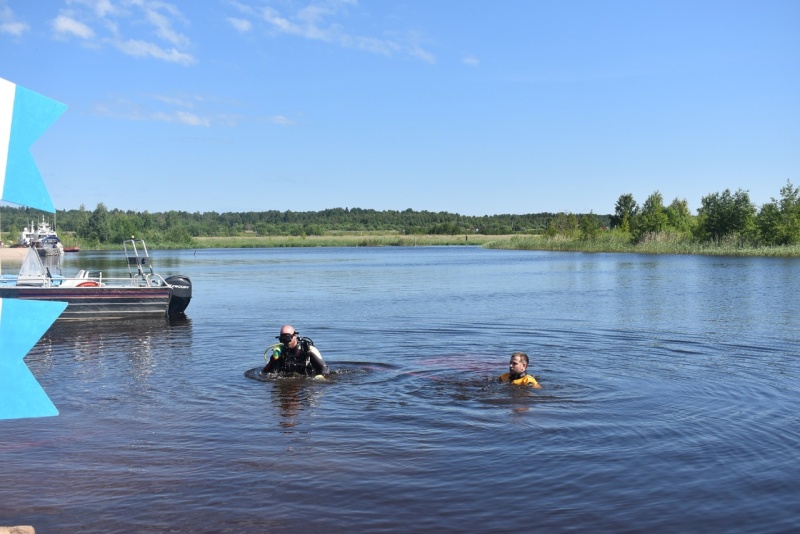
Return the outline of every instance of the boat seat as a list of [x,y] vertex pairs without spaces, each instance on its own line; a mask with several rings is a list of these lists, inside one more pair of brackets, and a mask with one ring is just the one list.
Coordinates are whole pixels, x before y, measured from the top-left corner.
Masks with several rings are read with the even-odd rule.
[[60,287],[76,287],[85,280],[88,276],[88,272],[84,270],[81,270],[72,278],[65,279],[61,282]]

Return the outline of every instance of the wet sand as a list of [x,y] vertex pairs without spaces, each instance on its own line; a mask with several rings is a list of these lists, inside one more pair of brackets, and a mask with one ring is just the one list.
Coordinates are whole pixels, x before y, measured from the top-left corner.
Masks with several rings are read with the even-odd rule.
[[28,249],[23,247],[15,248],[4,247],[0,247],[0,260],[16,260],[20,262],[22,261],[27,253]]
[[27,248],[16,248],[0,247],[0,274],[16,274],[26,255],[28,250]]

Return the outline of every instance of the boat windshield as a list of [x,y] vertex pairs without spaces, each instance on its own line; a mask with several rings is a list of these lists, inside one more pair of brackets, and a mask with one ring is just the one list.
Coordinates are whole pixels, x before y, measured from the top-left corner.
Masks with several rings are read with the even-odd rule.
[[42,285],[47,277],[47,272],[36,250],[30,247],[21,266],[18,277],[18,285]]

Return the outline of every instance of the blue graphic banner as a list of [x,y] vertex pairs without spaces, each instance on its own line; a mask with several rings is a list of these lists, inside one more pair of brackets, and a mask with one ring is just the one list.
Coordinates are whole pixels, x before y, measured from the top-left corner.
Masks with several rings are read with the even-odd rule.
[[53,213],[55,209],[32,155],[29,148],[65,110],[68,106],[0,78],[0,199],[9,202]]
[[0,299],[0,419],[52,416],[59,415],[57,410],[23,360],[29,351],[59,316],[67,306],[65,302],[21,300],[17,299]]
[[[0,77],[0,200],[54,213],[55,209],[30,150],[31,145],[66,109],[65,105],[23,88]],[[24,362],[24,357],[68,305],[64,302],[34,301],[11,299],[0,299],[0,419],[53,416],[59,413]]]

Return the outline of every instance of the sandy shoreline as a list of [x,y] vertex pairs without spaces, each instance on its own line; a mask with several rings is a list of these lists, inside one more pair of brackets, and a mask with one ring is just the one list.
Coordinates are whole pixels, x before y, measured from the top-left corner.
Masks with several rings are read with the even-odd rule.
[[26,248],[12,248],[2,247],[0,250],[0,274],[5,275],[16,275],[18,272],[27,253],[28,249]]
[[15,248],[3,247],[0,250],[0,261],[4,261],[8,260],[13,261],[15,260],[21,263],[28,251],[28,249],[24,247]]

